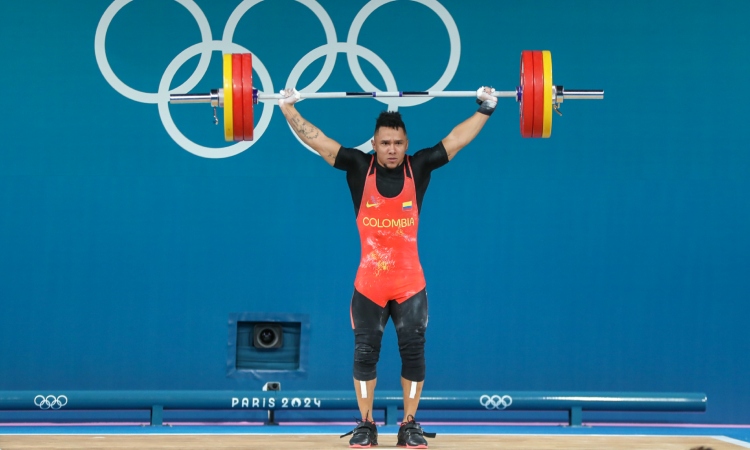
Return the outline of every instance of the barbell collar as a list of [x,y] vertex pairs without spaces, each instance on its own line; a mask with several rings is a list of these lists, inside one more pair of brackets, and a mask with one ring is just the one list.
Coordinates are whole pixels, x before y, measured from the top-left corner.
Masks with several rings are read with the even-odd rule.
[[170,103],[177,104],[209,103],[215,107],[223,107],[223,89],[213,89],[208,93],[182,94],[170,94]]

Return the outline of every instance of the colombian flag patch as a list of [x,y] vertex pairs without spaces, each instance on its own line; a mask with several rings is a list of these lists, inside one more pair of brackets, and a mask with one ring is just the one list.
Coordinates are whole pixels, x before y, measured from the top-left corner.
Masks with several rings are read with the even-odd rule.
[[412,208],[412,201],[402,202],[402,210],[411,210]]

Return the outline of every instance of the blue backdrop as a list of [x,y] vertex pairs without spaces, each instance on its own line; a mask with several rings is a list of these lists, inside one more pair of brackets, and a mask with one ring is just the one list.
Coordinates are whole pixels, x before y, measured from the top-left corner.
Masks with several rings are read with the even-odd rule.
[[[84,1],[0,1],[0,83],[5,93],[0,122],[0,389],[257,389],[264,380],[226,376],[227,330],[230,313],[309,314],[311,335],[307,376],[285,382],[285,389],[350,389],[352,344],[348,306],[360,251],[346,177],[298,143],[275,106],[258,106],[268,124],[251,147],[228,149],[207,105],[165,105],[159,86],[174,57],[200,41],[222,40],[230,21],[236,29],[229,40],[253,52],[267,74],[263,91],[280,90],[303,57],[326,42],[346,42],[355,23],[362,27],[349,45],[352,58],[358,45],[376,55],[359,58],[365,77],[382,90],[391,75],[401,90],[427,90],[445,76],[445,90],[471,90],[486,84],[512,91],[518,82],[519,57],[523,48],[552,51],[555,83],[571,88],[605,88],[605,101],[566,102],[548,140],[521,139],[516,102],[504,99],[480,136],[451,163],[434,174],[421,214],[420,249],[430,300],[427,389],[699,391],[708,393],[709,411],[683,420],[717,423],[750,423],[750,338],[747,331],[750,287],[750,171],[743,90],[750,73],[749,3],[734,1],[558,1],[514,2],[441,0],[441,6],[429,1],[266,1],[233,15],[240,1]],[[307,100],[298,106],[303,115],[343,145],[354,146],[369,140],[377,113],[388,106],[373,100]],[[477,108],[472,99],[435,99],[419,105],[402,107],[413,151],[434,144]],[[362,90],[343,52],[326,78],[323,57],[306,67],[296,85],[300,89],[317,80],[322,91]],[[197,55],[177,68],[172,89],[196,76],[191,92],[221,87],[221,52],[214,51],[204,74]],[[400,358],[389,326],[380,367],[380,388],[397,389]]]

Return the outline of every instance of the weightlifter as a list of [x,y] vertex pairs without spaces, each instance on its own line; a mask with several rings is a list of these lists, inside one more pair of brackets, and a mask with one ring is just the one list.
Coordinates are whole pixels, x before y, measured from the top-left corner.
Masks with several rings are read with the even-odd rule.
[[372,142],[373,154],[342,146],[302,117],[294,105],[301,97],[295,89],[284,89],[278,101],[283,114],[300,139],[318,153],[331,166],[345,171],[354,207],[361,243],[361,258],[354,285],[350,314],[354,337],[353,379],[361,418],[354,429],[341,437],[351,435],[349,447],[365,448],[377,445],[377,428],[371,416],[377,377],[376,370],[384,328],[390,316],[396,330],[402,363],[401,382],[404,398],[404,417],[399,430],[397,445],[409,448],[427,448],[425,436],[434,438],[434,434],[424,433],[415,418],[425,377],[424,347],[428,316],[426,284],[417,249],[417,231],[423,198],[429,183],[432,171],[446,164],[479,133],[496,107],[497,101],[492,88],[481,87],[477,91],[478,111],[454,128],[449,134],[434,146],[406,156],[409,144],[405,125],[399,112],[382,112],[376,121]]

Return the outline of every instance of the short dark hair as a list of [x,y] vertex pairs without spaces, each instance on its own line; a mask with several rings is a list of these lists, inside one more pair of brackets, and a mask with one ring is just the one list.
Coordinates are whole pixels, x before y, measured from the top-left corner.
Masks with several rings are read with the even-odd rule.
[[382,111],[378,117],[376,121],[375,129],[375,133],[377,133],[378,129],[382,127],[387,127],[395,129],[399,128],[403,129],[406,135],[406,128],[401,116],[400,112],[396,111]]

